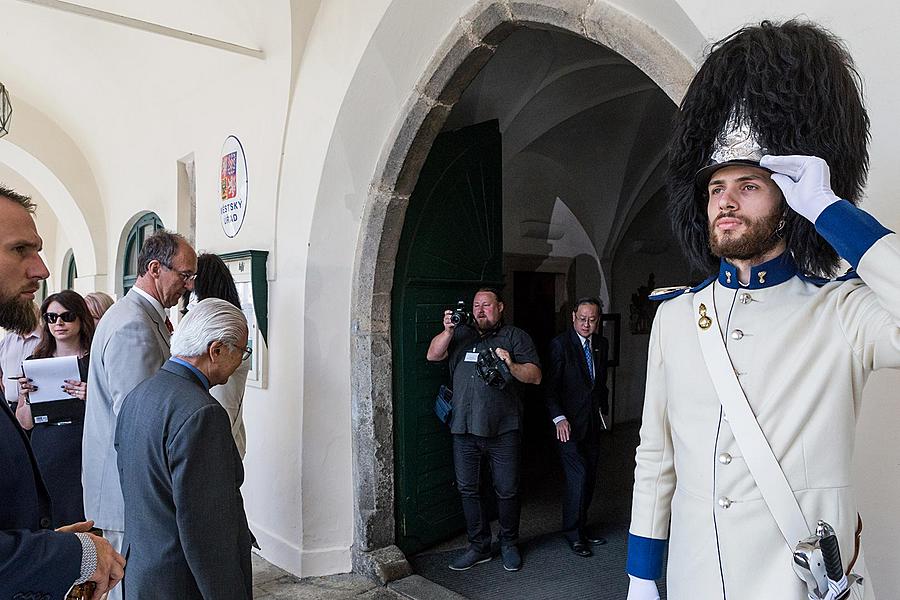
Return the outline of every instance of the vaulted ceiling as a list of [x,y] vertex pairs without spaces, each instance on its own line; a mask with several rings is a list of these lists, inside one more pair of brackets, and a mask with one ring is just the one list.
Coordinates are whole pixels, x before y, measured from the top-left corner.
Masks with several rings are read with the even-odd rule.
[[611,50],[574,35],[556,31],[520,29],[504,40],[456,105],[445,127],[450,129],[498,118],[503,138],[504,201],[505,220],[549,222],[557,198],[565,202],[588,235],[600,260],[611,260],[634,218],[655,195],[658,201],[664,185],[667,140],[675,104],[638,68]]

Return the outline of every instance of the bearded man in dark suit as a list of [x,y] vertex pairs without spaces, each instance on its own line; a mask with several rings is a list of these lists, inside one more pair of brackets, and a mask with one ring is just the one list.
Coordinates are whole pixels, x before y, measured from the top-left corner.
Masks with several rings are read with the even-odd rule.
[[[97,584],[95,600],[122,579],[124,560],[107,541],[88,532],[93,523],[88,521],[52,530],[52,504],[27,438],[4,400],[0,405],[0,476],[0,522],[0,598],[62,598],[74,584],[92,580]],[[49,273],[39,254],[43,244],[31,215],[35,207],[29,198],[0,186],[0,327],[17,332],[29,332],[36,328],[37,323],[33,305],[34,294]]]
[[555,424],[559,450],[566,481],[563,502],[563,533],[575,554],[584,557],[592,556],[591,546],[605,544],[607,540],[589,534],[586,530],[586,516],[593,497],[600,451],[598,434],[605,427],[601,413],[608,413],[607,369],[608,341],[598,333],[603,306],[598,298],[584,298],[577,301],[572,316],[573,326],[552,340],[550,347],[550,362],[545,396],[550,415]]

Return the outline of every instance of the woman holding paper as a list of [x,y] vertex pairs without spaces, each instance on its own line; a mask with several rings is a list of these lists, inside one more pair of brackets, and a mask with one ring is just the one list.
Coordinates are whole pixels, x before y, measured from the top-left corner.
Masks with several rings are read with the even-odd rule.
[[[53,502],[54,527],[76,522],[84,521],[81,479],[82,450],[81,446],[86,399],[89,352],[95,328],[94,322],[82,297],[74,291],[66,290],[47,297],[40,309],[43,325],[43,338],[28,360],[71,356],[77,360],[81,380],[67,379],[61,386],[58,400],[28,405],[28,394],[38,389],[28,377],[20,379],[20,392],[16,415],[23,428],[30,431],[32,447],[42,475]],[[27,361],[23,368],[27,377]]]

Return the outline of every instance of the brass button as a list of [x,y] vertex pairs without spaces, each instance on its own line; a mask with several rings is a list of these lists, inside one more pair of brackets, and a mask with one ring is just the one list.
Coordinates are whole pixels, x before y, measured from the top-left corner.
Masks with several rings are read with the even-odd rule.
[[728,509],[732,504],[732,500],[728,498],[723,496],[718,499],[718,504],[721,508],[726,509]]
[[728,453],[723,453],[718,456],[718,460],[721,464],[726,465],[730,464],[732,460],[732,456]]
[[749,304],[752,300],[752,296],[748,293],[744,292],[739,295],[739,302],[742,304]]
[[740,329],[736,329],[731,332],[731,338],[734,340],[739,340],[743,338],[744,337],[744,333]]

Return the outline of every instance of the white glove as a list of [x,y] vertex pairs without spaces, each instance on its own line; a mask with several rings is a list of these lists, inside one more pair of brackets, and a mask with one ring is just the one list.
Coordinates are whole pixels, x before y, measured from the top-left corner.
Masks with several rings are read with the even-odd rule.
[[655,581],[651,580],[638,578],[629,574],[630,581],[627,598],[627,600],[659,600],[660,597],[658,591]]
[[830,171],[827,163],[821,158],[810,156],[791,155],[787,156],[775,156],[767,155],[761,159],[760,166],[773,171],[772,179],[782,191],[789,206],[795,211],[813,223],[826,208],[840,199],[832,191],[830,183]]

